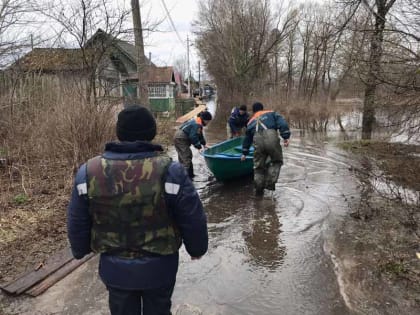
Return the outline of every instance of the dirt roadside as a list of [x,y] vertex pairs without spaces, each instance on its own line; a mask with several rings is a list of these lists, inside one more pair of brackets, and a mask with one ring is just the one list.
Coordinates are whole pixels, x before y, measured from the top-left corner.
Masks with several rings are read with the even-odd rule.
[[[342,145],[355,154],[355,165],[352,169],[360,180],[362,194],[360,200],[348,200],[353,211],[336,231],[329,247],[333,249],[332,256],[337,267],[342,291],[348,306],[358,314],[419,314],[420,306],[420,259],[416,256],[420,251],[420,183],[417,178],[420,171],[420,147],[383,143],[355,142]],[[407,191],[413,193],[408,196]]]
[[33,268],[44,261],[52,254],[67,245],[66,230],[66,209],[71,189],[68,170],[59,163],[52,165],[47,168],[42,168],[42,162],[33,160],[31,168],[38,171],[31,171],[31,178],[26,181],[25,194],[22,187],[22,182],[23,171],[16,167],[6,167],[0,170],[1,203],[0,212],[0,283],[4,283],[14,279],[18,275],[26,270]]

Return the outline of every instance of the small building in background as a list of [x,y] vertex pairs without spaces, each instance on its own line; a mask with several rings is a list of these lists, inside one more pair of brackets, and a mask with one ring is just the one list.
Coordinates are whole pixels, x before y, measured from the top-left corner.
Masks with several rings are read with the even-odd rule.
[[[47,86],[51,89],[66,90],[76,89],[89,98],[92,97],[97,100],[103,98],[116,100],[120,99],[124,100],[135,99],[138,95],[138,80],[136,50],[135,46],[128,42],[113,37],[99,28],[83,48],[74,49],[60,48],[35,48],[11,65],[8,70],[19,77],[20,86],[24,86],[26,80],[35,78],[43,85]],[[181,76],[176,74],[171,66],[159,67],[152,63],[149,57],[146,68],[146,81],[148,88],[150,107],[153,112],[175,112],[175,98],[183,93],[185,89]]]

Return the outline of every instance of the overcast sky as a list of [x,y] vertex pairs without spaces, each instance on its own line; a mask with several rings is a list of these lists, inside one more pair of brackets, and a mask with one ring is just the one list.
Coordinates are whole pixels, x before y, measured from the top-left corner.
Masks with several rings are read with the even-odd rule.
[[[190,40],[190,66],[193,76],[198,70],[198,64],[199,58],[194,46],[192,45],[194,38],[192,30],[192,21],[199,18],[198,7],[198,0],[140,0],[141,11],[143,26],[147,26],[148,21],[154,22],[161,21],[156,31],[145,34],[145,55],[148,56],[151,52],[152,61],[159,66],[174,65],[174,61],[181,58],[187,59],[187,35]],[[116,0],[113,4],[120,8],[130,10],[131,8],[131,0]],[[50,23],[41,23],[41,21],[35,26],[38,30],[45,29],[43,33],[52,34]],[[272,0],[271,3],[290,2],[287,0]],[[41,2],[47,2],[51,0],[37,0]],[[131,24],[131,15],[127,22]],[[77,42],[72,44],[77,46]],[[295,0],[299,2],[304,0]]]
[[[158,27],[159,32],[152,32],[145,40],[145,53],[148,57],[150,51],[152,55],[152,61],[161,66],[168,65],[172,65],[173,61],[178,58],[187,57],[187,36],[192,40],[191,23],[197,17],[198,6],[196,0],[148,0],[142,2],[141,12],[142,19],[159,20],[164,20]],[[193,46],[190,46],[190,62],[192,68],[196,68],[198,61],[197,55]],[[172,26],[164,7],[163,2],[165,3],[174,25]],[[129,4],[130,0],[120,0]],[[175,33],[174,26],[178,34]]]
[[[158,27],[161,32],[155,32],[145,39],[145,53],[147,57],[150,51],[152,54],[152,61],[158,65],[162,66],[167,65],[173,65],[173,61],[181,57],[186,57],[187,53],[187,35],[191,40],[193,37],[191,22],[199,17],[197,0],[140,0],[141,4],[141,9],[142,19],[150,14],[150,18],[164,19],[163,23]],[[194,47],[190,45],[190,65],[193,73],[198,72],[198,63],[199,59]],[[292,2],[289,0],[271,0],[271,4],[275,7],[280,6],[286,7],[289,3],[309,2],[309,0],[295,0]],[[163,5],[164,1],[180,38],[179,39],[170,22]],[[130,7],[130,0],[117,0],[126,4]],[[321,2],[326,0],[312,0],[312,2]]]
[[[197,15],[198,7],[197,0],[140,0],[142,22],[144,27],[148,27],[148,22],[155,23],[160,22],[155,31],[151,32],[144,32],[145,50],[146,57],[151,53],[153,62],[159,66],[174,65],[174,60],[183,58],[187,60],[187,35],[192,40],[191,24]],[[40,35],[42,40],[34,44],[39,47],[61,45],[72,47],[79,47],[73,36],[65,34],[61,36],[63,42],[57,41],[54,36],[60,34],[61,26],[53,22],[41,14],[34,13],[24,17],[28,23],[23,22],[14,24],[8,31],[4,40],[15,40],[20,37],[23,40],[29,41],[31,34]],[[112,3],[120,9],[131,11],[131,0],[112,0],[107,3]],[[190,45],[190,63],[192,71],[197,68],[198,58],[194,48],[195,47]],[[55,0],[56,3],[60,3],[66,5],[66,1],[73,1],[79,5],[79,0]],[[127,18],[128,28],[132,28],[132,18],[131,15]],[[47,5],[52,0],[37,0],[39,4],[43,4]],[[70,10],[69,17],[72,14]],[[16,58],[16,55],[10,58]],[[167,12],[169,12],[170,20]]]

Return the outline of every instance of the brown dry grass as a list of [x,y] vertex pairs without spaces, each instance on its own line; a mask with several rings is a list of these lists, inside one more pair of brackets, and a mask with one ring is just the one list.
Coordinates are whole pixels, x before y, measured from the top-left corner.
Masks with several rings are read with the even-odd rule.
[[92,106],[75,97],[61,97],[60,101],[40,99],[33,95],[31,103],[17,99],[13,106],[13,111],[3,111],[2,115],[5,119],[0,133],[4,135],[4,140],[1,146],[1,157],[5,159],[0,168],[0,222],[1,226],[0,233],[0,282],[8,280],[24,270],[44,260],[53,252],[66,245],[66,217],[65,212],[72,185],[72,175],[77,166],[85,159],[100,152],[105,141],[110,139],[114,129],[114,119],[115,113],[113,104],[102,104],[98,106]]
[[[15,99],[12,112],[10,107],[0,107],[0,115],[1,119],[0,134],[3,140],[0,146],[0,198],[0,284],[10,280],[23,271],[42,262],[54,252],[67,245],[66,228],[66,210],[73,182],[73,175],[79,166],[89,158],[101,153],[106,142],[114,140],[116,116],[122,107],[117,103],[104,102],[94,105],[84,102],[77,92],[60,95],[54,95],[47,90],[43,90],[44,94],[38,91],[37,95],[32,95],[30,103],[23,99]],[[168,147],[172,138],[172,127],[173,119],[158,119],[158,135],[155,142],[163,142],[164,147]],[[5,104],[4,97],[0,103]]]
[[339,120],[342,114],[356,110],[360,110],[361,105],[358,98],[349,99],[345,102],[338,100],[331,100],[326,97],[318,97],[311,100],[294,95],[287,99],[285,98],[286,92],[281,90],[277,92],[263,93],[259,95],[251,95],[247,97],[247,101],[239,102],[235,100],[243,99],[243,97],[231,95],[227,96],[222,94],[218,101],[218,111],[217,120],[224,122],[228,119],[231,109],[239,104],[246,104],[251,112],[251,107],[254,102],[258,101],[262,103],[266,109],[271,109],[276,111],[283,115],[288,122],[290,127],[315,131],[326,131],[329,122],[335,120]]

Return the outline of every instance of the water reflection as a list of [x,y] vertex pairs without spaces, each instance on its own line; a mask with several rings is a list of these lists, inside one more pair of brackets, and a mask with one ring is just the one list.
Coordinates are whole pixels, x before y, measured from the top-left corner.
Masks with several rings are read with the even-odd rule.
[[[333,269],[323,247],[323,233],[329,219],[347,210],[346,205],[342,205],[343,198],[354,193],[352,181],[349,177],[347,158],[342,152],[332,149],[330,140],[326,134],[300,137],[296,131],[292,144],[284,151],[285,163],[274,193],[257,199],[254,195],[252,177],[225,183],[217,182],[205,165],[204,158],[194,151],[194,162],[199,171],[193,182],[200,195],[207,215],[209,231],[209,251],[200,261],[192,261],[185,251],[181,251],[181,261],[173,303],[177,314],[276,314],[300,315],[307,314],[343,315],[348,313],[341,297]],[[210,143],[217,143],[225,138],[224,127],[211,123],[206,131],[206,136]]]
[[267,198],[262,199],[255,199],[253,203],[253,215],[251,227],[249,230],[244,230],[243,235],[250,257],[250,264],[259,267],[263,267],[273,271],[283,263],[286,252],[286,247],[281,244],[280,234],[281,232],[280,228],[281,226],[276,211],[276,205],[274,200]]
[[[281,224],[278,216],[276,212],[276,200],[267,196],[262,198],[254,196],[253,185],[253,179],[248,177],[234,181],[222,183],[218,182],[213,182],[200,191],[201,198],[206,206],[206,210],[209,224],[209,232],[215,243],[230,247],[234,251],[245,254],[244,261],[257,269],[266,268],[270,271],[273,271],[283,263],[286,251],[286,247],[281,244]],[[232,238],[232,229],[238,230],[242,237],[245,245],[241,246],[239,242],[225,244],[226,241]]]
[[[205,208],[207,212],[208,220],[210,224],[217,224],[229,220],[238,213],[242,216],[249,214],[252,210],[253,204],[249,202],[254,198],[253,193],[253,182],[252,178],[245,178],[225,183],[217,182],[214,178],[211,183],[207,183],[207,185],[201,189],[199,187],[200,196],[203,202],[206,206]],[[194,182],[194,183],[197,188],[198,184]]]

